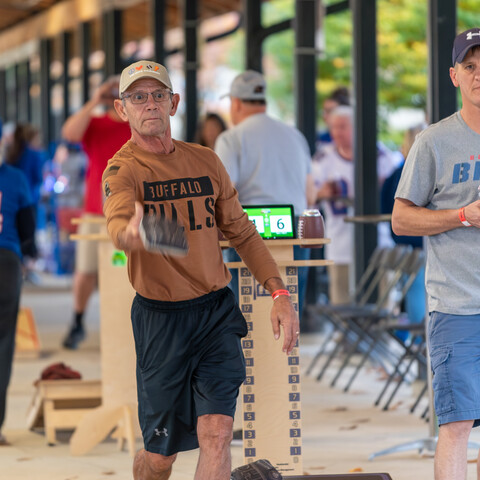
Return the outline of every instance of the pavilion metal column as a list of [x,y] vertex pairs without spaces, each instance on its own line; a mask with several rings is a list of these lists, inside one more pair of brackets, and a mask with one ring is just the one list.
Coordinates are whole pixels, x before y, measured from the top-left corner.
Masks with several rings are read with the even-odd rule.
[[[355,140],[354,144],[355,172],[355,215],[375,214],[379,212],[379,200],[377,176],[377,150],[376,146],[377,132],[377,81],[376,14],[376,0],[350,0],[353,23],[353,44],[354,72],[353,77],[355,105]],[[355,277],[357,281],[361,275],[377,243],[377,230],[376,225],[368,224],[355,224]]]
[[15,123],[19,123],[20,119],[19,116],[19,105],[21,97],[21,92],[19,87],[20,69],[20,64],[16,63],[13,68],[14,68],[15,92],[14,90],[15,100],[14,104],[15,108],[15,114],[14,119]]
[[53,139],[53,130],[51,110],[51,84],[49,72],[51,60],[51,46],[52,40],[48,39],[42,39],[40,42],[40,54],[41,64],[40,75],[41,97],[41,119],[43,144],[47,149]]
[[16,122],[28,123],[30,118],[29,115],[29,108],[30,104],[29,89],[30,85],[29,80],[29,72],[28,61],[23,61],[15,65],[15,84],[16,106]]
[[61,35],[61,43],[63,70],[62,84],[63,90],[63,122],[68,118],[70,109],[69,104],[70,104],[69,87],[69,71],[70,51],[72,35],[70,32],[63,32]]
[[[6,84],[6,71],[3,67],[0,70],[0,98],[6,99],[5,98],[7,97]],[[5,123],[6,115],[6,103],[7,102],[4,101],[0,102],[0,120]]]
[[184,0],[184,25],[185,47],[184,55],[185,61],[186,103],[185,140],[188,141],[193,141],[197,126],[198,109],[197,106],[197,75],[198,63],[197,58],[198,54],[197,47],[197,27],[198,23],[197,4],[197,0]]
[[105,77],[120,74],[123,68],[123,66],[120,55],[120,51],[122,44],[122,10],[114,9],[104,13],[102,18],[103,22],[103,47],[105,54],[105,64],[104,69],[105,73]]
[[312,155],[315,151],[316,127],[316,63],[315,36],[316,23],[317,15],[316,0],[296,0],[295,31],[295,96],[296,122],[299,129],[307,139]]
[[245,52],[245,65],[246,69],[250,69],[262,72],[262,52],[263,32],[261,18],[261,2],[257,0],[243,0],[243,19],[244,23],[246,47]]
[[81,73],[82,95],[83,103],[87,102],[90,96],[89,89],[89,59],[91,51],[90,46],[91,27],[89,22],[82,22],[79,27],[79,49],[83,67]]
[[165,34],[166,16],[165,14],[166,0],[151,0],[152,22],[152,28],[154,43],[154,59],[155,61],[164,65],[165,61]]
[[456,35],[456,0],[429,0],[428,36],[429,62],[429,86],[427,107],[428,109],[428,119],[429,123],[434,123],[454,113],[457,109],[457,97],[456,90],[451,81],[449,75],[449,68],[452,66],[451,57],[453,42]]
[[32,83],[32,75],[30,67],[30,61],[27,60],[25,63],[26,73],[26,89],[25,93],[26,97],[26,113],[27,121],[28,123],[32,123],[32,105],[31,101],[30,90]]

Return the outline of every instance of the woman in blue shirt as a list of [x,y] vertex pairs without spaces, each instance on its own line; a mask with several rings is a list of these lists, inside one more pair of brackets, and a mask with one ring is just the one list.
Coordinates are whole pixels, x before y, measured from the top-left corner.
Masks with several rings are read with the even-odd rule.
[[9,146],[6,152],[6,163],[20,169],[25,175],[29,186],[33,204],[37,206],[40,200],[40,189],[43,179],[43,172],[44,156],[43,152],[31,147],[31,140],[36,134],[37,130],[32,126],[28,124],[18,124],[15,129],[12,142]]
[[0,445],[9,444],[1,432],[5,417],[7,390],[10,378],[14,352],[16,325],[22,280],[22,255],[36,257],[36,249],[34,239],[35,226],[33,205],[29,187],[26,177],[20,170],[4,163],[2,154],[0,158],[0,366]]

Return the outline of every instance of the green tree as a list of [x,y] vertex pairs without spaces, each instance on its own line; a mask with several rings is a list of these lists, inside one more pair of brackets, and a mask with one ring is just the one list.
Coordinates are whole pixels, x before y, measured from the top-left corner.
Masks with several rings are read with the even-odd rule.
[[[395,133],[388,131],[384,116],[401,107],[426,109],[428,82],[428,59],[427,36],[428,0],[377,0],[377,40],[379,133],[381,137],[390,136],[395,137]],[[352,58],[351,53],[353,31],[351,13],[348,11],[327,16],[324,20],[326,47],[324,56],[319,60],[318,88],[319,94],[319,112],[324,98],[339,84],[351,85]],[[457,30],[461,31],[478,25],[478,0],[459,0],[457,7]],[[325,1],[325,5],[337,3],[337,0]]]
[[[388,132],[385,116],[401,107],[426,109],[428,81],[428,59],[427,36],[428,0],[377,0],[377,38],[379,133],[381,138],[393,138],[398,144],[402,133]],[[351,89],[353,60],[352,55],[353,28],[351,10],[347,10],[326,16],[323,20],[323,34],[325,47],[318,59],[318,71],[316,84],[318,96],[318,126],[321,127],[321,110],[324,99],[339,85],[344,85]],[[264,45],[264,67],[269,87],[269,99],[276,114],[286,120],[294,120],[294,32],[290,30],[268,37]],[[272,0],[262,4],[262,16],[265,26],[293,17],[295,13],[295,0]],[[458,32],[478,25],[478,0],[458,0],[457,11]],[[244,68],[239,63],[238,49],[234,48],[231,53],[232,63],[239,69]],[[336,4],[340,0],[322,0],[325,6]],[[243,41],[242,34],[238,40]]]
[[[379,131],[381,138],[387,134],[387,125],[385,121],[385,115],[401,107],[425,108],[428,77],[426,34],[427,23],[427,1],[409,0],[377,0],[377,56],[379,123]],[[324,98],[339,84],[352,86],[352,47],[353,29],[351,11],[329,15],[324,19],[325,53],[319,61],[318,69],[319,113]]]

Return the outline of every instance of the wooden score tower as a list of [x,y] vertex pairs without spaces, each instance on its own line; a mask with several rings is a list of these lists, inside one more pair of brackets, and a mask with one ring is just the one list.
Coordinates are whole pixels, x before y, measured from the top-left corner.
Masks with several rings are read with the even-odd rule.
[[[283,335],[277,342],[273,336],[270,318],[272,303],[271,295],[254,278],[242,262],[233,262],[226,264],[231,268],[239,268],[239,299],[240,307],[248,325],[248,334],[242,341],[246,364],[247,376],[241,391],[241,396],[243,423],[243,444],[245,464],[263,458],[267,459],[284,475],[302,475],[302,452],[301,427],[302,423],[299,350],[297,345],[288,357],[282,350]],[[327,239],[296,239],[294,240],[264,240],[276,261],[285,284],[290,292],[295,306],[298,312],[298,268],[304,266],[326,265],[332,262],[321,260],[312,260],[298,261],[293,260],[293,245],[329,243]]]

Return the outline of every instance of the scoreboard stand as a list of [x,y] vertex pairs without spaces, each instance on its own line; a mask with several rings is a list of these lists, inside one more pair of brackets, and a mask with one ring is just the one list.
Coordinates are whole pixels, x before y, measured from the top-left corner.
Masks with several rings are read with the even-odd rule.
[[[301,401],[299,349],[297,344],[289,357],[282,350],[283,336],[278,340],[274,340],[270,319],[272,301],[270,293],[260,285],[242,262],[229,262],[226,266],[239,269],[239,304],[248,326],[248,334],[242,341],[246,365],[247,376],[241,390],[243,429],[243,451],[245,464],[264,458],[269,460],[282,475],[298,475],[302,474]],[[293,260],[293,245],[315,245],[329,243],[328,239],[298,239],[264,240],[276,261],[286,287],[289,291],[296,310],[298,311],[298,267],[328,265],[333,262],[326,260]],[[223,241],[220,246],[229,246],[228,241]]]

